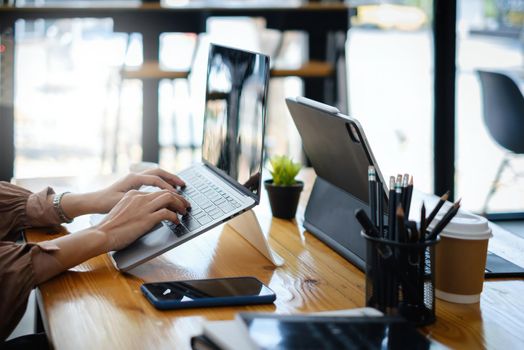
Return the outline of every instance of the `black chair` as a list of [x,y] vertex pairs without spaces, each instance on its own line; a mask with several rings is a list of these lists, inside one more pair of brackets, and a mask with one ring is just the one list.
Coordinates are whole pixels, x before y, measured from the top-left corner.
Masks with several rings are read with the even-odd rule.
[[486,215],[489,202],[496,191],[501,176],[506,167],[510,167],[510,161],[513,156],[517,154],[524,154],[524,98],[520,89],[513,79],[506,75],[501,73],[478,70],[477,73],[480,79],[482,91],[483,111],[483,116],[485,124],[492,138],[501,146],[507,150],[506,154],[501,162],[484,203],[482,211]]

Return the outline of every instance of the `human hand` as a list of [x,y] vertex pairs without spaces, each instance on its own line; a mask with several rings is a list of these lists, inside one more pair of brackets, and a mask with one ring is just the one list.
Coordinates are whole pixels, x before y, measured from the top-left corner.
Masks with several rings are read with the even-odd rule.
[[[157,168],[155,169],[150,169],[140,173],[131,173],[104,189],[94,192],[79,194],[68,193],[62,197],[61,206],[66,215],[70,218],[74,218],[81,215],[96,213],[107,213],[121,200],[128,191],[138,189],[143,185],[156,186],[163,190],[175,192],[177,186],[183,187],[186,184],[180,178],[162,169]],[[49,200],[52,204],[52,195]],[[187,200],[185,204],[189,205]]]
[[177,186],[183,187],[185,184],[179,177],[159,168],[150,169],[140,173],[131,173],[108,187],[98,192],[99,193],[98,197],[99,213],[107,213],[123,198],[124,194],[131,190],[138,190],[142,185],[153,186],[157,187],[163,190],[175,191]]
[[123,197],[112,209],[109,213],[95,228],[104,234],[107,239],[107,247],[105,247],[105,251],[119,250],[127,246],[163,220],[169,220],[175,223],[179,223],[177,213],[185,215],[189,204],[183,197],[171,191],[166,190],[150,193],[145,193],[134,190],[129,190]]
[[[71,235],[64,235],[49,241],[42,242],[40,246],[49,244],[54,248],[53,256],[57,263],[51,264],[35,274],[37,283],[41,283],[71,267],[75,266],[95,256],[110,251],[124,248],[163,220],[168,220],[179,224],[177,213],[186,214],[188,204],[180,195],[169,190],[163,190],[151,193],[144,193],[132,189],[124,194],[122,198],[111,210],[99,224]],[[126,188],[122,185],[121,190]]]

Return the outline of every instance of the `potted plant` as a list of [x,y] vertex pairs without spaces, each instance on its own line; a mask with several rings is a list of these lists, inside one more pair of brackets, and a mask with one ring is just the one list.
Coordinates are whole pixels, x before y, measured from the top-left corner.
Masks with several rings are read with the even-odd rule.
[[272,168],[270,172],[273,178],[264,182],[265,187],[267,191],[273,216],[285,219],[290,219],[295,216],[301,191],[304,185],[302,181],[297,181],[295,178],[301,168],[301,164],[295,163],[288,156],[275,156],[270,159],[270,163]]

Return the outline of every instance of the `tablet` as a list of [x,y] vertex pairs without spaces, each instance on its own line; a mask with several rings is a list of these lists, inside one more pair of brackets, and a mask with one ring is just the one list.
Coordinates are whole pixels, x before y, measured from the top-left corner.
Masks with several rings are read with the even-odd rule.
[[[302,139],[305,151],[318,175],[313,188],[304,216],[304,227],[337,252],[363,270],[365,269],[365,241],[360,234],[361,227],[354,217],[354,211],[362,207],[369,214],[368,185],[367,170],[369,165],[373,165],[377,173],[377,177],[383,184],[384,211],[388,207],[387,202],[388,190],[361,125],[355,118],[341,114],[336,108],[302,97],[288,98],[286,102]],[[524,275],[523,268],[492,252],[488,252],[485,277],[492,278],[520,277]],[[387,223],[387,212],[384,212],[384,223]]]
[[363,270],[365,266],[365,239],[360,235],[361,227],[354,215],[356,209],[362,208],[369,214],[368,183],[368,167],[373,164],[377,173],[377,179],[382,182],[384,204],[383,208],[387,211],[387,187],[361,125],[356,119],[341,113],[336,108],[303,97],[287,98],[286,103],[303,142],[304,149],[317,175],[306,209],[304,219],[304,227],[340,254]]

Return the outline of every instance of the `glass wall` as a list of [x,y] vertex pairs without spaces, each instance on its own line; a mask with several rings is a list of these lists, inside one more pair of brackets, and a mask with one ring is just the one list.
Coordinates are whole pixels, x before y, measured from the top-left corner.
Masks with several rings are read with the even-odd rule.
[[[15,178],[85,175],[127,171],[130,164],[141,161],[142,105],[142,82],[137,79],[122,79],[122,70],[140,66],[142,62],[142,40],[139,34],[114,33],[112,19],[65,19],[61,20],[18,21],[16,30],[15,77]],[[192,70],[189,79],[161,80],[159,90],[159,117],[160,165],[168,170],[177,171],[200,159],[200,149],[207,60],[207,46],[210,40],[263,52],[275,57],[276,43],[281,42],[279,54],[273,63],[280,67],[294,67],[300,65],[303,55],[305,39],[304,34],[291,32],[283,34],[267,29],[261,21],[246,18],[222,19],[208,23],[208,33],[199,35],[188,33],[166,33],[161,36],[160,61],[162,69],[179,71]],[[301,143],[282,97],[301,95],[302,83],[295,78],[271,79],[268,108],[267,146],[268,154],[290,154],[301,160]],[[240,37],[233,34],[243,32]]]
[[431,192],[433,187],[432,127],[433,109],[433,61],[431,15],[431,1],[404,1],[393,4],[361,5],[358,9],[358,17],[353,20],[353,26],[349,32],[348,49],[350,114],[361,121],[381,169],[385,176],[408,172],[414,176],[415,186],[422,191]]
[[[522,32],[524,17],[524,1],[478,0],[459,0],[458,5],[457,28],[457,73],[456,82],[457,86],[456,105],[457,140],[456,157],[456,198],[462,197],[463,207],[476,212],[482,212],[489,189],[495,177],[499,165],[507,151],[493,139],[483,120],[482,95],[481,86],[476,70],[480,69],[508,74],[521,86],[523,82],[523,63],[524,37]],[[487,207],[487,212],[524,211],[524,178],[519,177],[518,173],[524,173],[524,159],[512,156],[511,167],[504,171],[495,193]]]
[[[19,178],[107,173],[113,171],[116,155],[124,144],[128,158],[139,160],[141,156],[140,139],[140,115],[135,112],[140,110],[140,100],[130,94],[129,85],[122,85],[120,70],[124,63],[127,44],[127,34],[114,34],[112,20],[108,19],[45,20],[30,21],[20,20],[16,22],[15,83],[15,177]],[[116,128],[121,131],[120,143],[116,144]],[[125,120],[117,126],[123,115]]]

